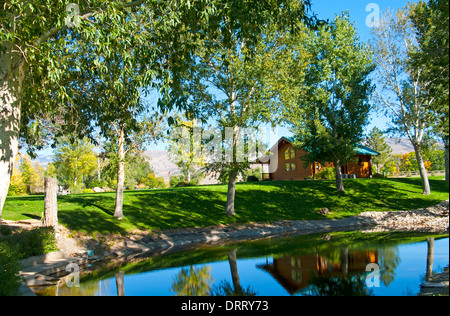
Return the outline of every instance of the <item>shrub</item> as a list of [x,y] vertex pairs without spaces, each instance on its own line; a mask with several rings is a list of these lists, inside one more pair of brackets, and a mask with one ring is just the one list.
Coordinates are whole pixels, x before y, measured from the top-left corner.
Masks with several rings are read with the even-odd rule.
[[99,181],[97,180],[93,180],[95,181],[90,182],[88,187],[91,189],[95,188],[96,187],[101,188],[106,187],[108,186],[108,182],[103,180]]
[[322,168],[319,172],[315,174],[313,178],[315,179],[330,180],[334,180],[335,178],[335,168],[331,167],[324,167],[326,168]]
[[56,241],[54,231],[52,227],[41,227],[29,231],[23,230],[25,231],[15,232],[1,239],[12,248],[13,246],[19,255],[19,259],[28,258],[26,257],[36,256],[52,252],[58,250],[56,246]]
[[180,182],[175,185],[175,187],[187,187],[193,186],[197,185],[195,184],[191,181],[192,182],[182,181],[184,182]]
[[82,183],[79,183],[76,185],[72,183],[69,186],[70,193],[73,194],[78,194],[82,193],[82,189],[83,185]]
[[247,177],[247,182],[258,182],[259,180],[256,176],[252,175],[251,175]]
[[0,241],[0,296],[13,296],[18,294],[19,289],[21,285],[22,278],[18,275],[20,270],[19,258],[16,251],[12,249],[5,243]]
[[93,193],[95,192],[91,189],[83,189],[82,192],[84,194],[89,193]]
[[376,173],[372,175],[372,178],[382,178],[380,179],[386,178],[383,174],[377,173]]

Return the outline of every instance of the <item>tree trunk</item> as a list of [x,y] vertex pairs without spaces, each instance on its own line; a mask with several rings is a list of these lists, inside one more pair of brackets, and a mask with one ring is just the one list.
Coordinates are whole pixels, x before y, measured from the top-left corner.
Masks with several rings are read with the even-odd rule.
[[424,195],[429,195],[430,193],[430,188],[427,171],[424,164],[421,147],[421,144],[413,143],[414,147],[416,156],[417,164],[418,162],[419,172],[421,177],[423,192]]
[[123,197],[125,177],[125,167],[124,169],[125,162],[125,158],[124,143],[125,141],[123,128],[120,128],[118,132],[119,143],[118,154],[118,160],[119,158],[118,165],[117,185],[116,194],[116,200],[114,216],[119,219],[123,218]]
[[20,127],[21,100],[25,66],[22,57],[18,55],[13,55],[7,52],[7,53],[0,55],[0,220],[8,191],[16,157],[18,153],[18,143]]
[[125,296],[124,283],[124,278],[125,272],[123,271],[119,271],[119,272],[115,274],[116,284],[117,292],[117,296]]
[[234,249],[229,251],[228,254],[228,259],[229,261],[232,278],[233,285],[235,294],[242,294],[242,289],[239,276],[237,264],[237,258],[236,256],[237,248]]
[[445,180],[449,181],[449,138],[447,137],[445,137],[443,138],[445,150]]
[[226,215],[232,216],[236,216],[234,209],[235,194],[236,180],[237,172],[233,170],[234,171],[231,171],[229,180],[228,185],[227,201],[226,206]]
[[339,160],[335,162],[335,168],[336,188],[338,192],[343,192],[344,190],[343,180],[342,175],[340,162]]
[[432,238],[427,238],[427,244],[428,248],[427,253],[427,264],[426,277],[426,281],[430,281],[431,278],[433,274],[434,253],[434,238],[430,237]]
[[191,183],[189,182],[191,182],[191,178],[190,165],[188,165],[187,170],[187,180],[186,178],[187,182]]
[[44,220],[43,225],[46,227],[53,227],[56,233],[58,230],[57,207],[57,200],[58,184],[57,180],[46,176],[45,181],[45,186],[44,209]]

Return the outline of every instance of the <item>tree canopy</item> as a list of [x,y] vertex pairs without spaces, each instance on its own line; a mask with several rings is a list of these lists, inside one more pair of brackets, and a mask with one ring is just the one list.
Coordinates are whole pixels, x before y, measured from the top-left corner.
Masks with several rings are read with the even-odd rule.
[[369,76],[374,69],[370,51],[358,38],[355,26],[350,23],[348,15],[343,14],[336,17],[329,26],[323,26],[316,32],[309,32],[304,49],[311,53],[311,58],[308,66],[303,73],[296,72],[292,75],[297,77],[297,81],[303,82],[304,91],[297,96],[296,102],[287,107],[284,112],[284,116],[295,135],[295,144],[307,152],[305,158],[308,163],[315,162],[334,162],[336,171],[336,183],[338,192],[344,190],[341,173],[340,166],[352,159],[357,144],[362,140],[364,128],[367,124],[371,108],[369,97],[373,89]]

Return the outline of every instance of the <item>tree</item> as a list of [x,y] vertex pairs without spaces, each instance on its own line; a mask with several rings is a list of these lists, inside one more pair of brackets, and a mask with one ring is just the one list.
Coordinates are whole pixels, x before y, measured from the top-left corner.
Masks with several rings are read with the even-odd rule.
[[[24,179],[20,170],[18,167],[18,161],[16,161],[16,162],[11,180],[11,182],[8,193],[8,196],[13,196],[26,194],[27,192],[27,186],[24,182]],[[19,156],[15,159],[19,161]]]
[[436,133],[442,137],[445,145],[445,160],[446,180],[449,180],[449,2],[444,0],[431,0],[426,3],[421,1],[413,5],[410,16],[415,26],[418,44],[421,49],[414,51],[411,55],[411,68],[422,70],[422,75],[429,84],[427,87],[427,93],[431,97],[436,98],[436,101],[430,104],[432,111],[436,112],[438,119],[434,122],[434,129]]
[[72,193],[81,191],[83,179],[94,172],[97,166],[97,158],[95,153],[93,150],[94,147],[88,139],[83,139],[81,140],[76,138],[64,137],[55,149],[55,159],[54,163],[61,181],[70,187]]
[[[184,181],[190,183],[192,179],[198,180],[202,173],[197,171],[204,166],[205,162],[204,158],[201,153],[202,149],[201,139],[193,139],[196,138],[201,137],[201,128],[197,126],[196,120],[186,120],[178,119],[177,125],[170,134],[169,146],[168,150],[169,150],[171,160],[177,165],[184,177]],[[173,183],[175,184],[176,179],[174,178]]]
[[367,146],[381,154],[378,156],[374,156],[372,159],[374,164],[376,165],[377,173],[381,173],[380,165],[385,165],[389,160],[392,152],[392,148],[386,143],[383,132],[376,127],[375,126],[369,134],[367,141]]
[[436,101],[436,97],[427,93],[430,82],[423,74],[423,68],[410,67],[410,56],[418,50],[415,29],[409,16],[409,9],[400,9],[395,13],[386,11],[378,27],[373,27],[373,37],[370,41],[370,46],[374,53],[374,59],[377,65],[377,82],[376,99],[379,109],[391,117],[392,121],[391,131],[408,136],[414,148],[422,182],[423,194],[430,195],[430,187],[422,153],[424,136],[431,131],[433,122],[437,120],[436,113],[430,109]]
[[367,124],[371,107],[368,101],[372,88],[369,76],[374,67],[369,50],[358,39],[355,27],[350,23],[348,15],[343,14],[336,17],[329,26],[323,26],[316,32],[310,32],[305,42],[305,49],[311,53],[310,64],[305,74],[294,73],[298,82],[303,82],[304,91],[298,95],[296,104],[285,108],[284,116],[295,135],[295,144],[307,152],[305,158],[307,162],[334,162],[336,185],[337,191],[344,191],[341,169],[341,165],[352,159],[357,144],[362,140],[364,128]]
[[[251,134],[243,132],[264,122],[273,121],[273,114],[280,104],[280,100],[275,96],[276,90],[273,84],[274,73],[281,54],[278,50],[277,41],[282,41],[282,34],[288,33],[286,29],[298,31],[306,17],[309,2],[287,1],[285,3],[277,2],[276,6],[270,6],[266,3],[258,3],[257,7],[252,7],[251,2],[235,2],[231,8],[222,7],[213,18],[219,27],[210,35],[204,35],[207,39],[204,46],[198,48],[192,69],[194,69],[187,78],[183,87],[188,104],[195,105],[205,121],[215,121],[211,129],[213,137],[207,133],[203,133],[207,140],[204,144],[206,148],[219,147],[212,150],[212,155],[208,153],[208,149],[204,150],[206,163],[205,171],[219,174],[222,179],[227,179],[228,185],[226,208],[225,214],[235,216],[234,204],[235,200],[236,179],[240,173],[248,169],[250,160],[248,158],[250,143],[256,141]],[[248,157],[238,157],[239,147],[244,149]],[[294,18],[291,14],[291,9],[299,14]],[[286,18],[289,14],[291,23],[287,23]]]
[[[65,78],[66,70],[73,65],[67,62],[67,57],[73,54],[82,54],[82,51],[68,51],[73,37],[80,36],[87,42],[97,41],[102,43],[105,49],[112,49],[106,38],[100,38],[95,26],[101,23],[107,16],[111,18],[108,22],[111,30],[118,29],[122,27],[114,18],[116,14],[104,8],[114,8],[127,7],[133,5],[120,1],[79,1],[77,7],[86,13],[74,12],[69,16],[67,11],[70,1],[9,1],[1,3],[0,18],[0,148],[1,155],[0,164],[0,217],[18,150],[19,135],[23,137],[31,148],[44,124],[39,124],[39,118],[53,112],[66,113],[62,116],[68,119],[75,111],[71,110],[63,111],[71,94],[61,82]],[[136,1],[137,5],[144,1]]]

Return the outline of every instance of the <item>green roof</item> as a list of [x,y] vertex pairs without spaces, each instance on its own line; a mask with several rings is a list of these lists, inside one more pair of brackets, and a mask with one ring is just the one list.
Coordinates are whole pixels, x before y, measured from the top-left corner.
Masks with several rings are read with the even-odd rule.
[[365,146],[358,144],[355,149],[356,153],[362,155],[368,155],[377,156],[381,154]]
[[[357,155],[367,155],[376,156],[380,155],[380,153],[365,146],[358,144],[357,145],[355,149]],[[288,142],[292,143],[294,142],[292,138],[283,136],[278,140],[277,144],[283,139],[287,140]]]

